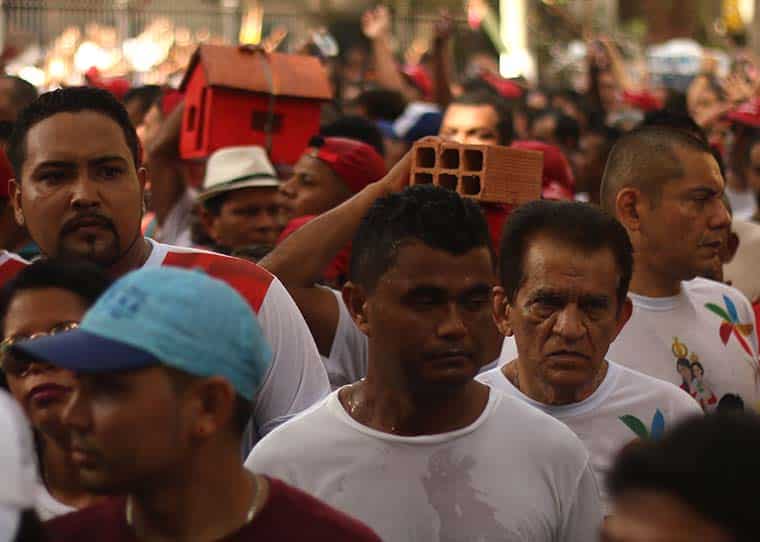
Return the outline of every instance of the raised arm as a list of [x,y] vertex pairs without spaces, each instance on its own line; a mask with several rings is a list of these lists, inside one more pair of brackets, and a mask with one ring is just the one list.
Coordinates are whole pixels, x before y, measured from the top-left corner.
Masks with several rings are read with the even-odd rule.
[[343,247],[352,240],[362,219],[376,199],[404,188],[408,184],[411,156],[407,154],[383,179],[371,184],[344,203],[311,221],[292,234],[259,263],[279,278],[293,298],[304,316],[322,355],[329,355],[335,335],[339,315],[336,296],[316,284],[325,268]]
[[163,225],[168,215],[186,189],[183,167],[179,155],[179,142],[184,104],[179,104],[168,116],[154,136],[150,137],[145,143],[145,164],[151,178],[151,209],[155,212],[159,225]]
[[363,15],[361,20],[362,30],[364,34],[371,42],[376,77],[378,84],[387,89],[400,91],[408,101],[414,99],[414,93],[402,76],[393,55],[390,44],[391,40],[391,19],[389,9],[385,6],[381,5],[366,11]]
[[453,71],[452,66],[451,35],[453,31],[453,22],[448,12],[444,12],[436,23],[434,28],[433,49],[434,91],[434,99],[438,106],[443,110],[448,106],[452,99],[451,90],[452,75]]

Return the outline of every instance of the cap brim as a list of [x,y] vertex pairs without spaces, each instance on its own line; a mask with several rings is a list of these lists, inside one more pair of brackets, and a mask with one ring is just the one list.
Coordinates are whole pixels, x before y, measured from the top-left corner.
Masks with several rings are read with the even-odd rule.
[[35,339],[19,342],[13,346],[12,350],[29,357],[36,359],[76,372],[108,372],[134,370],[161,364],[159,360],[147,351],[110,339],[92,333],[79,328],[73,330]]
[[278,179],[273,178],[269,179],[254,179],[227,184],[217,186],[202,192],[197,197],[198,201],[203,201],[224,193],[245,188],[275,188],[279,187],[281,183]]

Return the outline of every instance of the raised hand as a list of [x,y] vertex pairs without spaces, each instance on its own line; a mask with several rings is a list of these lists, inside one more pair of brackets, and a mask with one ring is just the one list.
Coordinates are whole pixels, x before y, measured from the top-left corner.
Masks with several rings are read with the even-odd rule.
[[372,40],[381,39],[389,36],[390,32],[391,21],[390,12],[386,6],[381,5],[374,8],[367,10],[363,15],[361,20],[362,30],[365,36]]

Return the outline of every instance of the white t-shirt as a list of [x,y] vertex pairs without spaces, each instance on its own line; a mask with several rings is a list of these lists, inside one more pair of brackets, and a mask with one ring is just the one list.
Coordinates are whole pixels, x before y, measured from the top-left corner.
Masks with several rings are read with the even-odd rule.
[[166,265],[189,268],[201,268],[210,275],[226,282],[240,293],[251,305],[273,352],[272,364],[254,401],[253,419],[256,429],[246,448],[247,452],[256,441],[281,423],[325,397],[329,392],[329,383],[314,340],[297,306],[279,280],[261,267],[251,262],[201,250],[168,246],[150,240],[154,248],[144,266]]
[[732,223],[732,229],[739,239],[739,244],[736,253],[731,261],[724,265],[724,276],[726,280],[730,280],[733,286],[742,292],[752,303],[760,300],[760,244],[760,224],[735,219]]
[[250,470],[278,477],[363,522],[376,531],[383,540],[395,542],[532,541],[576,542],[596,540],[602,512],[597,486],[585,447],[566,426],[524,403],[492,389],[484,412],[472,425],[453,432],[428,436],[404,437],[376,431],[353,420],[340,403],[337,391],[298,417],[275,429],[255,447],[245,464]]
[[738,191],[727,185],[725,192],[732,209],[732,214],[734,218],[742,220],[748,220],[754,215],[757,210],[757,200],[754,191],[750,189],[742,191]]
[[748,299],[736,289],[707,279],[698,278],[683,284],[681,292],[676,296],[664,298],[652,298],[629,294],[634,306],[632,316],[610,348],[607,358],[649,375],[673,383],[696,399],[706,412],[714,411],[723,397],[728,394],[739,395],[747,409],[760,410],[760,374],[758,370],[758,346],[754,313]]
[[[366,376],[368,361],[368,339],[359,329],[354,322],[343,299],[340,291],[329,289],[336,297],[339,312],[338,323],[336,329],[329,356],[322,358],[333,390],[345,385],[355,382]],[[481,373],[496,367],[498,359],[480,369]]]
[[76,508],[67,505],[55,499],[49,492],[41,481],[37,483],[36,494],[36,501],[35,508],[41,520],[46,521],[76,511]]
[[591,464],[597,478],[606,512],[609,505],[606,493],[605,477],[620,450],[627,445],[642,438],[658,438],[678,421],[702,412],[697,402],[672,384],[656,379],[609,361],[607,374],[595,392],[583,401],[574,404],[553,406],[538,402],[525,395],[506,378],[500,367],[483,374],[476,379],[494,388],[503,391],[548,414],[564,423],[579,437],[591,454]]

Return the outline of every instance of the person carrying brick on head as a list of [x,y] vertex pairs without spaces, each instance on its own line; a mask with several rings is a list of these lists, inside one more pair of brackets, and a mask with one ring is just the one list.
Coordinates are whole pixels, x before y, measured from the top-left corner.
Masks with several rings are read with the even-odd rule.
[[201,271],[165,267],[139,269],[121,278],[89,309],[78,328],[17,343],[10,349],[16,354],[78,373],[78,387],[63,413],[63,421],[71,436],[71,456],[82,484],[95,492],[119,496],[48,522],[47,531],[54,541],[217,540],[226,542],[264,540],[303,541],[380,541],[368,528],[276,479],[246,472],[240,460],[240,447],[252,403],[268,374],[272,352],[247,300],[223,282]]
[[214,240],[216,252],[229,253],[256,246],[270,248],[274,246],[282,229],[280,225],[280,206],[278,192],[280,183],[274,168],[269,161],[264,148],[255,146],[226,147],[213,153],[208,161],[202,190],[197,198],[201,205],[201,219],[208,235]]
[[[412,154],[408,153],[384,178],[377,182],[368,184],[362,191],[339,206],[341,212],[324,214],[308,221],[289,235],[268,255],[259,263],[279,278],[294,298],[309,326],[322,356],[333,389],[358,380],[367,375],[367,338],[354,323],[339,290],[333,290],[319,285],[328,269],[337,261],[346,261],[345,247],[352,241],[362,216],[367,213],[377,199],[400,190],[408,184]],[[495,325],[488,323],[490,339],[485,347],[491,360],[497,359],[501,339]],[[349,268],[347,280],[353,280]]]
[[480,375],[478,380],[515,397],[563,422],[578,435],[590,452],[592,465],[601,489],[616,454],[625,446],[640,439],[657,439],[678,420],[702,412],[697,402],[675,386],[607,360],[607,350],[630,316],[632,308],[627,292],[633,265],[632,247],[625,229],[615,219],[599,209],[586,204],[543,200],[526,203],[511,214],[503,235],[499,262],[501,286],[496,289],[493,303],[494,317],[502,334],[514,337],[518,351],[517,357],[504,365]]
[[316,215],[326,212],[348,199],[367,185],[381,178],[387,171],[382,156],[368,144],[348,138],[314,136],[310,142],[309,146],[295,164],[292,177],[282,184],[280,189],[283,199],[284,213],[289,220],[308,215]]
[[25,226],[46,257],[86,259],[99,265],[116,277],[139,267],[170,266],[205,269],[208,273],[226,282],[244,296],[257,315],[274,355],[262,388],[256,396],[251,436],[248,445],[286,419],[314,403],[329,392],[329,385],[313,339],[298,309],[279,280],[256,264],[213,253],[161,244],[143,237],[140,230],[147,173],[139,161],[137,136],[123,107],[109,94],[101,90],[83,87],[71,87],[44,94],[21,114],[8,152],[17,178],[11,182],[11,196],[17,221]]
[[748,410],[760,408],[760,375],[758,371],[758,341],[754,314],[748,299],[735,288],[699,277],[712,272],[719,263],[731,216],[722,200],[725,184],[718,165],[705,141],[680,130],[662,126],[649,126],[622,136],[611,152],[602,182],[601,201],[604,208],[617,217],[629,233],[634,249],[635,266],[630,289],[634,308],[632,316],[610,348],[609,359],[631,368],[684,387],[709,412],[719,408],[724,398],[731,402],[738,396]]
[[[342,292],[351,318],[367,339],[368,368],[365,379],[342,387],[307,412],[280,427],[259,442],[245,462],[250,469],[278,476],[368,524],[384,539],[399,542],[425,540],[487,540],[576,541],[593,539],[601,521],[601,506],[587,451],[573,433],[563,424],[516,399],[478,383],[473,377],[491,360],[492,296],[494,261],[487,224],[477,203],[448,189],[424,184],[398,192],[408,181],[409,163],[404,162],[385,179],[387,195],[382,197],[382,184],[372,193],[368,188],[347,202],[312,222],[327,237],[337,236],[336,226],[360,223],[352,246],[351,279]],[[369,200],[371,208],[363,218],[354,218],[354,207],[364,207]]]

